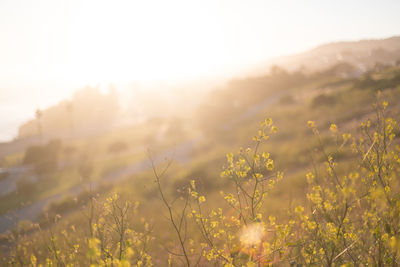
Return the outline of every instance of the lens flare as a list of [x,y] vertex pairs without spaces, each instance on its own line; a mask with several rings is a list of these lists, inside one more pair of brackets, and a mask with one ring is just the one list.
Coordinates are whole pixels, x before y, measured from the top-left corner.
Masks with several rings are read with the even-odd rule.
[[240,236],[240,240],[243,245],[248,247],[255,246],[261,243],[265,230],[263,225],[259,223],[255,223],[244,227],[241,232]]

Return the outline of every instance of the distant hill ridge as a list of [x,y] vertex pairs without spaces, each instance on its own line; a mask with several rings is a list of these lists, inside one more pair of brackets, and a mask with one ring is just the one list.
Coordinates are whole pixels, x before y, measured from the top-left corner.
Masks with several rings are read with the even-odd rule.
[[392,65],[399,64],[400,58],[400,36],[396,36],[384,39],[373,39],[354,41],[335,42],[321,45],[308,51],[301,53],[273,59],[260,66],[256,71],[258,73],[265,73],[271,66],[276,65],[284,68],[290,71],[301,70],[308,72],[318,71],[329,68],[340,63],[346,62],[354,66],[362,73],[372,68],[377,64]]
[[347,41],[333,42],[320,45],[315,48],[309,51],[327,50],[332,49],[337,50],[338,48],[345,49],[363,49],[368,50],[380,47],[389,50],[394,51],[400,49],[400,36],[389,37],[391,38],[379,39],[368,39],[356,41]]

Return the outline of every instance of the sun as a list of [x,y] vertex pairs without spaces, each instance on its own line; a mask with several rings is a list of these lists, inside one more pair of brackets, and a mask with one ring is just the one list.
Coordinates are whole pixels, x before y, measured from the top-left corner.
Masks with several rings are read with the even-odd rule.
[[137,80],[146,81],[163,80],[167,81],[187,79],[215,74],[222,70],[229,60],[229,45],[225,43],[223,31],[218,28],[218,19],[200,5],[188,4],[184,1],[157,1],[156,6],[154,1],[139,1],[113,2],[89,1],[81,6],[70,28],[68,35],[68,55],[66,59],[65,72],[71,78],[89,82],[104,82]]

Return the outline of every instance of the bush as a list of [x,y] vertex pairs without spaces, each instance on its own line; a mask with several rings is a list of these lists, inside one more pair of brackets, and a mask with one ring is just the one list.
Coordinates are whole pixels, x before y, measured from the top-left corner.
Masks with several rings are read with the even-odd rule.
[[325,94],[321,94],[313,98],[311,105],[314,108],[322,106],[331,106],[335,104],[336,103],[336,99],[334,96]]
[[30,164],[34,166],[37,174],[41,175],[53,172],[57,169],[58,165],[58,158],[60,150],[61,150],[62,144],[60,140],[51,140],[47,145],[43,146],[31,146],[26,150],[23,162],[25,164]]

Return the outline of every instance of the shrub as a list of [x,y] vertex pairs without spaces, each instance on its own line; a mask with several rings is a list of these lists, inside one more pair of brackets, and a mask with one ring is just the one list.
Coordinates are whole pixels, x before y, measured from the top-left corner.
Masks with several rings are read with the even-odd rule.
[[314,98],[313,99],[311,105],[314,108],[322,106],[331,106],[335,104],[336,103],[336,99],[334,96],[325,94],[324,93],[319,95]]
[[37,174],[41,175],[46,174],[52,172],[56,170],[58,166],[58,159],[59,153],[61,149],[62,144],[60,140],[51,140],[47,145],[43,146],[31,146],[26,150],[23,162],[25,164],[30,164],[34,166]]
[[[369,120],[361,125],[362,136],[358,138],[353,137],[348,133],[342,133],[343,142],[339,149],[347,147],[359,158],[354,163],[352,169],[346,174],[338,174],[338,164],[332,156],[326,153],[322,145],[320,149],[325,156],[325,171],[316,171],[306,174],[310,189],[307,195],[309,212],[305,212],[305,207],[299,206],[294,210],[292,224],[296,227],[293,234],[294,254],[294,262],[298,264],[330,266],[334,265],[349,264],[353,266],[364,266],[371,265],[378,266],[389,265],[396,266],[400,264],[399,254],[400,212],[400,190],[398,177],[400,149],[393,144],[395,136],[396,121],[385,114],[387,102],[383,101],[375,105],[377,117],[374,122]],[[315,135],[319,138],[319,132],[312,122],[309,123]],[[332,125],[330,129],[336,133],[336,126]]]
[[[27,241],[25,230],[13,232],[9,237],[8,243],[14,244],[9,254],[9,258],[3,263],[12,266],[108,266],[131,266],[130,262],[136,266],[152,266],[152,261],[151,256],[147,253],[149,241],[151,240],[149,235],[150,231],[149,224],[143,220],[139,220],[142,226],[135,230],[132,225],[130,218],[136,218],[137,209],[140,203],[131,203],[120,199],[118,195],[114,195],[103,202],[99,202],[92,196],[89,202],[87,211],[83,215],[87,223],[87,227],[77,227],[70,225],[69,229],[65,229],[58,233],[54,233],[52,229],[52,225],[48,223],[47,230],[43,230],[39,225],[35,225],[35,229],[39,231],[44,247],[44,251],[37,245],[41,240]],[[54,220],[50,219],[53,223],[59,220],[61,216],[55,215]]]

